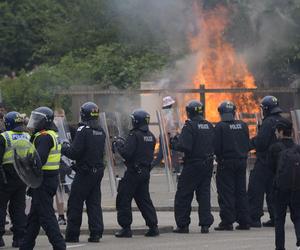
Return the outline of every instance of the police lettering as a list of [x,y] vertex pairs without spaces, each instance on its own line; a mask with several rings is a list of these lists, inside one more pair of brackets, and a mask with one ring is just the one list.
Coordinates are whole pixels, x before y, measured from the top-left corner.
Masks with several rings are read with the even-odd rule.
[[103,135],[102,131],[99,131],[93,130],[93,135],[100,136],[98,135]]
[[144,141],[147,142],[153,142],[153,137],[151,136],[144,136]]
[[242,128],[242,124],[230,124],[229,126],[231,130],[241,130]]
[[207,124],[198,124],[198,129],[203,129],[208,130],[209,129],[209,125]]

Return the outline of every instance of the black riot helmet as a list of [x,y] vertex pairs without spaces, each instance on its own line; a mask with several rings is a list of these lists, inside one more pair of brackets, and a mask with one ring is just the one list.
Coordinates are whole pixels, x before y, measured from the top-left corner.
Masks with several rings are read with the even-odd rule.
[[195,100],[191,100],[186,106],[186,110],[187,116],[190,120],[191,119],[197,116],[203,116],[204,109],[204,105],[199,101]]
[[150,114],[145,111],[146,110],[141,109],[137,109],[136,111],[135,109],[131,115],[131,119],[133,128],[136,128],[144,130],[148,130],[148,126],[150,121]]
[[28,122],[27,127],[32,130],[36,132],[39,131],[46,129],[50,129],[51,125],[52,126],[54,118],[54,114],[53,110],[47,107],[39,107],[31,112],[31,115]]
[[220,114],[222,122],[223,121],[233,121],[235,119],[236,107],[234,103],[230,101],[224,101],[219,105],[218,110],[219,114]]
[[99,108],[95,103],[91,102],[86,102],[81,106],[80,113],[81,121],[85,123],[86,122],[88,122],[92,120],[98,120],[99,116]]
[[23,126],[24,122],[24,119],[19,112],[13,111],[12,111],[8,113],[4,116],[4,121],[6,130],[12,130],[19,127]]
[[281,111],[283,110],[279,107],[279,103],[277,98],[273,96],[265,96],[261,101],[261,102],[260,106],[263,112],[263,116],[265,117],[271,114],[275,114],[283,112]]

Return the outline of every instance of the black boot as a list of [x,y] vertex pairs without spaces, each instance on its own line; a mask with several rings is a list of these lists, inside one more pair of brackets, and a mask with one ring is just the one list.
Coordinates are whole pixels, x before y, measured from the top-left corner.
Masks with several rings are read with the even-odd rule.
[[269,221],[265,222],[262,223],[263,227],[275,227],[275,224],[273,220],[267,220]]
[[4,247],[5,245],[3,238],[4,237],[0,237],[0,247]]
[[187,226],[183,227],[178,227],[172,231],[175,233],[186,234],[190,233],[189,232],[189,227]]
[[78,243],[79,241],[79,237],[74,237],[66,235],[65,240],[65,242],[70,243]]
[[253,228],[261,228],[262,226],[261,221],[259,220],[257,221],[253,221],[250,223],[250,227]]
[[219,231],[232,231],[233,229],[233,225],[231,224],[226,224],[221,222],[218,226],[219,227],[215,227],[214,230]]
[[92,235],[88,238],[88,242],[97,243],[99,242],[102,237],[99,235]]
[[206,234],[209,233],[209,226],[201,226],[201,232],[202,234]]
[[115,237],[122,238],[131,238],[132,236],[132,232],[130,228],[122,228],[122,229],[115,233]]
[[250,226],[247,224],[239,224],[238,227],[237,225],[235,229],[238,230],[250,230]]
[[146,232],[145,236],[148,237],[152,237],[159,236],[159,230],[157,226],[153,227],[150,227],[148,231]]

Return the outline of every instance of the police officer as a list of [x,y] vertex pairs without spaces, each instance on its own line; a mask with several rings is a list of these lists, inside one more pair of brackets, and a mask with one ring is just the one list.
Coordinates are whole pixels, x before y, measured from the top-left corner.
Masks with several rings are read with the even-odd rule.
[[199,204],[198,215],[199,213],[199,225],[202,233],[209,233],[209,228],[213,223],[213,217],[211,213],[210,192],[210,186],[213,169],[213,157],[214,149],[213,147],[214,131],[212,124],[207,121],[203,118],[203,113],[204,107],[202,103],[197,101],[190,101],[186,107],[186,111],[188,119],[185,123],[180,135],[171,140],[171,147],[175,150],[184,152],[184,164],[183,169],[178,181],[177,191],[175,197],[175,217],[177,228],[172,232],[179,233],[189,233],[190,216],[191,208],[191,204],[195,191],[196,195],[196,198]]
[[1,170],[0,180],[0,248],[5,245],[2,237],[5,232],[5,221],[8,201],[9,203],[9,212],[13,226],[12,225],[13,237],[12,247],[19,247],[20,242],[24,235],[26,225],[25,204],[26,185],[23,183],[14,169],[13,164],[13,147],[17,141],[22,140],[30,141],[30,135],[24,131],[23,117],[17,112],[13,111],[8,113],[4,117],[4,123],[6,128],[6,132],[3,132],[0,137],[0,161],[2,166],[0,166]]
[[216,180],[218,195],[218,200],[220,208],[221,223],[214,230],[233,230],[233,223],[237,221],[239,224],[235,229],[246,230],[250,229],[249,225],[250,221],[246,188],[246,177],[247,159],[249,148],[249,132],[248,125],[242,121],[238,120],[235,120],[236,106],[231,101],[224,101],[219,105],[218,109],[221,119],[222,120],[215,125],[215,140],[214,144],[217,161],[217,171]]
[[266,193],[266,198],[270,220],[264,223],[263,226],[271,227],[274,226],[274,217],[272,197],[272,192],[273,174],[268,167],[267,157],[269,148],[272,144],[276,142],[275,130],[276,124],[282,118],[280,114],[282,111],[279,105],[277,98],[273,96],[266,96],[262,99],[260,107],[263,113],[263,121],[258,131],[258,133],[255,137],[251,139],[250,144],[251,149],[256,149],[256,161],[253,169],[250,174],[248,188],[248,192],[250,215],[252,221],[251,223],[251,227],[261,227],[261,218],[263,215],[264,194]]
[[53,111],[47,107],[40,107],[32,111],[27,127],[34,132],[31,140],[35,147],[41,159],[43,174],[43,180],[41,184],[38,188],[33,188],[30,190],[32,198],[31,210],[28,217],[28,221],[25,235],[20,247],[20,250],[32,250],[35,246],[35,240],[39,233],[41,227],[43,228],[50,242],[55,250],[66,250],[66,244],[60,231],[53,206],[53,197],[55,196],[59,182],[58,176],[59,172],[59,166],[61,155],[61,146],[58,141],[58,136],[56,132],[56,128],[53,123],[54,115]]
[[103,158],[106,135],[100,126],[99,115],[99,108],[94,102],[86,102],[81,107],[80,115],[81,117],[81,123],[79,128],[78,128],[72,145],[63,144],[62,153],[70,159],[76,160],[75,176],[72,183],[70,196],[68,202],[67,217],[66,242],[79,242],[80,228],[82,221],[82,215],[84,202],[86,203],[87,209],[88,221],[90,233],[89,242],[99,242],[103,233],[103,219],[101,205],[101,193],[100,186],[104,171]]
[[150,116],[146,111],[139,109],[133,112],[131,116],[133,128],[125,141],[119,140],[113,142],[113,146],[118,153],[124,158],[127,169],[123,177],[119,183],[116,201],[117,215],[118,223],[123,228],[114,235],[117,237],[124,237],[128,238],[132,236],[131,226],[132,222],[132,216],[131,205],[132,199],[134,199],[144,218],[149,229],[145,236],[151,237],[159,235],[159,231],[157,226],[158,222],[156,212],[150,197],[149,188],[151,161],[152,163],[156,139],[149,129]]

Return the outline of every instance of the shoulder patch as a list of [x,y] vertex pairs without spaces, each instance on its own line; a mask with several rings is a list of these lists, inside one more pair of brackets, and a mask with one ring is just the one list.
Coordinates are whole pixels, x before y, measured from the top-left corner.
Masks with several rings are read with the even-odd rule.
[[81,131],[85,126],[81,126],[79,127],[78,127],[77,131]]

